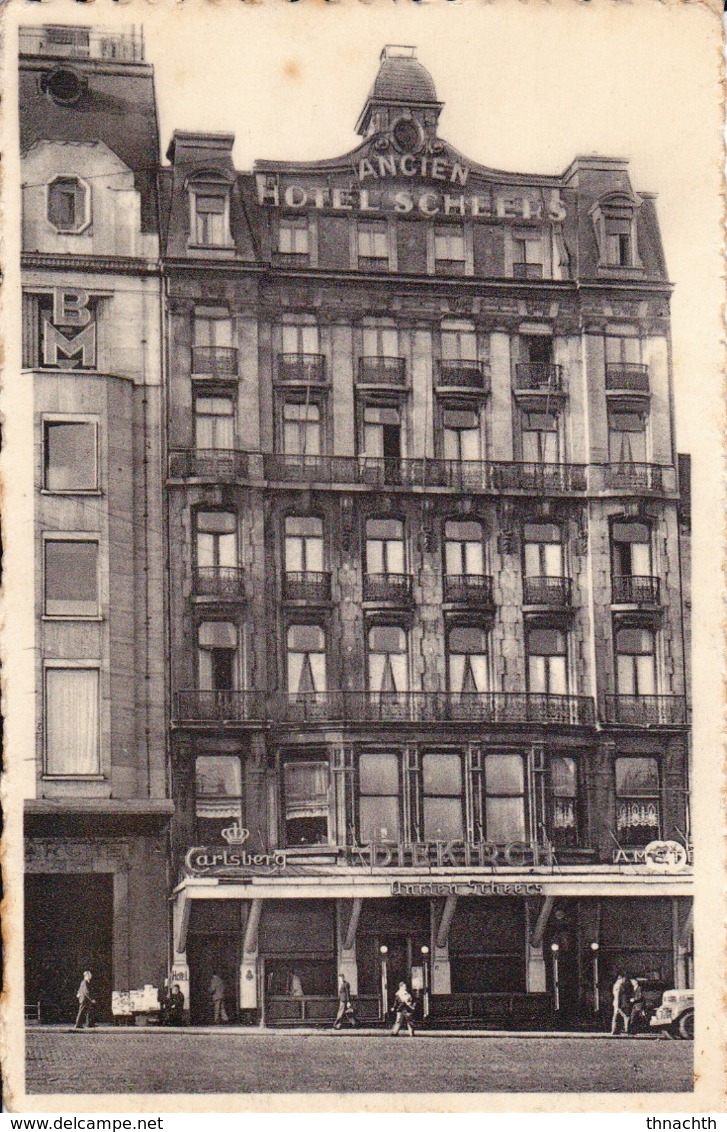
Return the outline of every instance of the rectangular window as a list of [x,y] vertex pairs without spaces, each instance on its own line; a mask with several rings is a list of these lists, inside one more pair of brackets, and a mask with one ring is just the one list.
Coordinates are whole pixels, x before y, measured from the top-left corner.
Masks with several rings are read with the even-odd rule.
[[577,763],[575,759],[565,756],[551,756],[549,762],[551,807],[550,836],[553,844],[557,847],[563,848],[576,847],[579,842],[578,819],[578,792]]
[[227,450],[234,448],[234,403],[231,397],[219,396],[197,396],[195,400],[195,441],[197,450]]
[[463,410],[447,409],[442,412],[443,434],[443,451],[445,460],[458,462],[465,461],[477,461],[481,459],[481,438],[479,414],[476,410],[461,409]]
[[282,348],[284,354],[294,354],[301,355],[312,354],[316,355],[320,353],[319,327],[313,323],[285,323],[282,327]]
[[53,776],[94,776],[100,774],[99,701],[99,668],[82,668],[47,667],[45,671],[45,774]]
[[196,554],[197,566],[201,568],[222,568],[238,566],[237,543],[237,518],[234,513],[219,511],[197,511],[195,515],[196,541]]
[[46,539],[44,544],[45,558],[45,599],[44,612],[50,616],[97,616],[99,612],[98,571],[98,542],[94,540]]
[[563,558],[560,528],[555,524],[542,524],[525,524],[523,531],[525,576],[529,578],[544,577],[563,577]]
[[606,365],[615,367],[641,364],[641,347],[639,338],[635,336],[627,336],[607,335],[605,340],[606,348]]
[[389,249],[388,226],[385,221],[358,222],[357,229],[358,264],[361,269],[387,270],[389,265]]
[[658,761],[654,758],[644,757],[618,757],[615,762],[616,812],[616,838],[619,844],[626,847],[643,846],[660,837],[660,798]]
[[479,522],[453,520],[445,523],[445,567],[447,576],[482,576],[484,572],[484,554],[482,526]]
[[652,571],[651,562],[650,530],[646,524],[635,522],[614,522],[612,528],[612,556],[613,574],[617,577],[649,577]]
[[285,521],[285,569],[289,572],[322,572],[324,568],[323,561],[324,555],[323,524],[320,518],[309,516],[288,516]]
[[223,844],[222,830],[235,824],[242,826],[242,780],[240,759],[235,756],[201,756],[196,759],[196,820],[198,841],[202,845]]
[[559,420],[557,412],[522,412],[522,458],[525,463],[542,464],[559,462]]
[[365,405],[363,412],[363,449],[366,456],[397,461],[401,458],[401,413],[398,407],[392,406]]
[[361,753],[359,760],[359,835],[361,844],[390,842],[398,843],[400,836],[400,792],[399,755],[391,752]]
[[399,337],[397,327],[384,324],[377,325],[365,325],[363,329],[363,356],[368,357],[390,357],[394,358],[399,356]]
[[616,640],[617,688],[619,695],[639,696],[654,695],[656,691],[656,673],[655,636],[653,630],[646,628],[631,628],[624,627],[616,629]]
[[566,634],[559,629],[543,628],[531,628],[527,634],[528,670],[528,690],[530,694],[565,695],[568,690],[566,644]]
[[211,193],[205,194],[197,193],[193,195],[194,201],[194,223],[195,243],[204,246],[225,246],[227,242],[226,222],[227,198],[227,193]]
[[435,269],[437,273],[461,275],[465,275],[465,242],[464,231],[461,226],[453,225],[435,227],[434,236],[434,247]]
[[286,401],[283,406],[283,441],[284,453],[292,455],[321,455],[321,406],[316,402],[300,402]]
[[290,848],[298,845],[325,844],[328,840],[328,807],[329,769],[328,763],[323,761],[296,762],[284,763],[284,800],[286,835],[286,843]]
[[48,187],[48,218],[51,224],[58,230],[62,232],[71,232],[78,231],[86,222],[86,206],[88,190],[77,178],[69,178],[58,177]]
[[615,411],[610,411],[608,415],[609,439],[609,459],[612,464],[623,465],[646,462],[646,414],[641,412]]
[[294,257],[298,260],[307,262],[309,253],[309,227],[307,217],[281,217],[279,222],[278,235],[278,252],[282,255]]
[[238,643],[237,626],[230,622],[215,621],[201,623],[198,630],[199,689],[203,690],[223,692],[235,689],[238,685],[237,656]]
[[425,841],[462,839],[464,834],[462,758],[459,753],[425,753],[422,758],[423,823]]
[[527,229],[513,231],[513,277],[517,279],[541,279],[543,275],[543,241],[540,233]]
[[521,755],[513,753],[498,753],[485,755],[485,837],[487,841],[496,844],[509,844],[526,840],[525,782],[524,761]]
[[450,629],[447,640],[448,648],[449,690],[456,696],[487,691],[488,681],[487,639],[485,630],[477,626],[466,626],[457,625]]
[[212,348],[230,348],[233,344],[233,328],[232,321],[228,316],[212,317],[195,313],[193,324],[193,335],[195,347]]
[[405,693],[408,689],[408,658],[407,635],[404,629],[393,625],[375,625],[370,628],[368,634],[368,671],[370,691],[379,694],[391,694]]
[[476,362],[478,358],[477,338],[474,326],[466,323],[443,325],[441,333],[441,348],[443,361],[458,361],[462,360]]
[[78,491],[94,491],[98,486],[97,445],[97,427],[94,421],[44,421],[44,468],[43,485],[46,490],[55,492]]
[[289,627],[287,635],[288,694],[302,698],[326,691],[326,668],[325,635],[320,625],[296,624]]
[[630,219],[605,216],[606,261],[609,265],[622,266],[632,266],[633,262],[632,245],[632,223]]
[[405,574],[405,559],[404,526],[401,521],[392,519],[372,519],[366,521],[366,570],[368,574]]

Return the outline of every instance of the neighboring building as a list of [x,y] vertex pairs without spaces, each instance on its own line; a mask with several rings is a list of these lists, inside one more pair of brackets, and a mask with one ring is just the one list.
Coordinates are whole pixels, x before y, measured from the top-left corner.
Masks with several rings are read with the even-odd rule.
[[167,790],[164,682],[163,559],[161,496],[161,330],[157,194],[158,134],[152,73],[139,34],[84,27],[48,26],[20,30],[20,101],[23,197],[22,246],[23,368],[34,389],[36,589],[36,781],[26,803],[26,1003],[40,1003],[43,1020],[68,1019],[84,967],[92,970],[100,1011],[110,1013],[112,992],[160,982],[167,971],[167,827],[172,807]]
[[242,1016],[267,1022],[330,1019],[337,971],[345,971],[366,1018],[379,1013],[383,982],[428,982],[433,1016],[518,1024],[593,1013],[594,968],[599,972],[602,1010],[618,968],[678,987],[691,978],[691,860],[687,861],[687,696],[679,560],[677,473],[669,342],[669,290],[653,195],[633,191],[625,160],[581,156],[559,177],[502,173],[473,163],[437,135],[440,104],[431,78],[409,49],[387,49],[357,127],[362,144],[341,158],[307,163],[258,161],[252,175],[234,171],[231,135],[175,133],[162,175],[163,255],[169,305],[167,514],[169,551],[174,827],[174,976],[189,992],[193,1020],[207,1018],[209,977],[221,973]]

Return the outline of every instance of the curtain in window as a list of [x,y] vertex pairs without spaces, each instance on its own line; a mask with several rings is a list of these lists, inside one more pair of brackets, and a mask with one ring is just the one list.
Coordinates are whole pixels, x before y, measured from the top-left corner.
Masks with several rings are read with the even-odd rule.
[[525,823],[524,772],[522,756],[515,754],[488,754],[485,759],[485,812],[486,828],[485,832],[487,840],[496,844],[506,844],[525,840]]
[[237,567],[236,517],[233,513],[221,512],[197,512],[196,518],[197,528],[197,566],[202,567]]
[[76,669],[48,668],[45,673],[46,681],[46,773],[53,775],[94,775],[100,773],[99,726],[99,673],[97,669]]
[[304,696],[326,690],[325,641],[323,631],[318,625],[294,625],[288,629],[288,690],[291,695]]
[[285,819],[295,818],[328,816],[328,781],[329,771],[328,764],[324,762],[308,762],[304,763],[286,763],[284,767]]
[[369,688],[374,693],[401,693],[408,691],[408,669],[405,632],[397,627],[375,626],[369,632]]
[[198,450],[215,449],[230,449],[234,447],[234,409],[232,399],[225,397],[197,397],[195,404],[195,432],[196,446]]

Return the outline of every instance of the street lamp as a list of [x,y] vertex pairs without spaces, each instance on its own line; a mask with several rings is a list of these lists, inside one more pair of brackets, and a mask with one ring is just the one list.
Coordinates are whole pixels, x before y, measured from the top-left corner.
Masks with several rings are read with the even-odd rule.
[[423,1015],[425,1019],[429,1017],[429,975],[428,962],[429,950],[428,946],[424,945],[421,948],[423,971]]
[[594,1014],[598,1015],[600,1008],[599,970],[598,960],[599,946],[598,941],[593,941],[590,945],[592,955],[593,977]]
[[381,1003],[382,1019],[385,1019],[388,1008],[388,990],[387,963],[388,947],[382,944],[379,949],[381,958]]
[[553,962],[554,1005],[554,1008],[557,1013],[560,1009],[559,970],[558,960],[560,947],[555,942],[551,944],[551,950]]

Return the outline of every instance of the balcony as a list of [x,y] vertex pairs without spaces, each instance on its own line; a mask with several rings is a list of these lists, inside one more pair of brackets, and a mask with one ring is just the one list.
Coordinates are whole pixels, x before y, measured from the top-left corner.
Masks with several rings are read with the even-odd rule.
[[310,256],[308,251],[298,252],[283,252],[278,250],[273,253],[273,263],[278,266],[291,268],[308,267],[310,263]]
[[650,390],[649,379],[649,369],[647,365],[627,363],[620,363],[606,365],[606,393],[620,393],[648,395]]
[[660,578],[651,576],[612,576],[612,604],[623,604],[645,606],[658,606],[660,602]]
[[46,25],[35,28],[26,27],[19,29],[19,50],[20,54],[82,59],[101,59],[111,61],[144,62],[144,43],[142,34],[131,30],[123,32],[83,26]]
[[238,350],[233,347],[192,347],[192,375],[228,379],[236,378],[238,373]]
[[[606,489],[638,493],[659,494],[667,490],[665,485],[667,474],[673,483],[674,473],[672,468],[659,465],[643,463],[621,463],[606,465],[605,470],[605,485]],[[675,490],[675,486],[668,490]]]
[[543,277],[543,265],[539,263],[528,263],[520,261],[513,263],[513,278],[523,280],[541,280]]
[[594,704],[590,697],[540,694],[487,692],[478,693],[333,691],[292,694],[257,691],[204,691],[186,690],[176,693],[174,704],[176,722],[191,724],[234,722],[297,724],[312,723],[351,723],[374,724],[395,722],[425,724],[453,723],[474,724],[482,723],[581,726],[595,726]]
[[366,573],[363,579],[363,601],[378,602],[408,604],[412,599],[412,579],[410,575],[404,574],[372,574]]
[[490,608],[494,606],[492,577],[485,575],[444,575],[444,601],[453,603]]
[[357,384],[362,385],[391,386],[399,388],[405,388],[407,384],[405,359],[398,357],[372,356],[359,357]]
[[243,572],[240,568],[232,567],[212,566],[214,567],[196,567],[193,572],[193,591],[195,596],[214,599],[231,600],[238,600],[243,596],[244,588],[244,577]]
[[366,256],[358,255],[358,270],[365,272],[388,272],[390,264],[388,256]]
[[319,354],[297,353],[283,353],[278,355],[277,382],[285,384],[324,385],[326,380],[325,375],[325,357]]
[[687,721],[686,701],[684,697],[671,695],[606,695],[604,701],[604,722],[638,727],[655,726],[685,725]]
[[537,363],[517,363],[515,369],[515,393],[552,395],[562,393],[562,366],[549,363],[539,362]]
[[523,578],[523,599],[525,605],[535,605],[553,608],[570,608],[572,601],[572,586],[571,579],[566,577],[536,576],[531,576]]
[[213,482],[232,482],[249,479],[253,470],[254,454],[231,449],[197,449],[193,450],[172,450],[169,455],[169,476],[173,479],[201,479]]
[[283,581],[285,600],[315,603],[328,603],[331,599],[331,577],[329,572],[296,572],[286,571]]
[[481,394],[489,392],[489,384],[483,363],[468,359],[446,359],[440,361],[438,368],[437,387],[438,391],[446,390],[455,390],[459,392],[476,392]]

